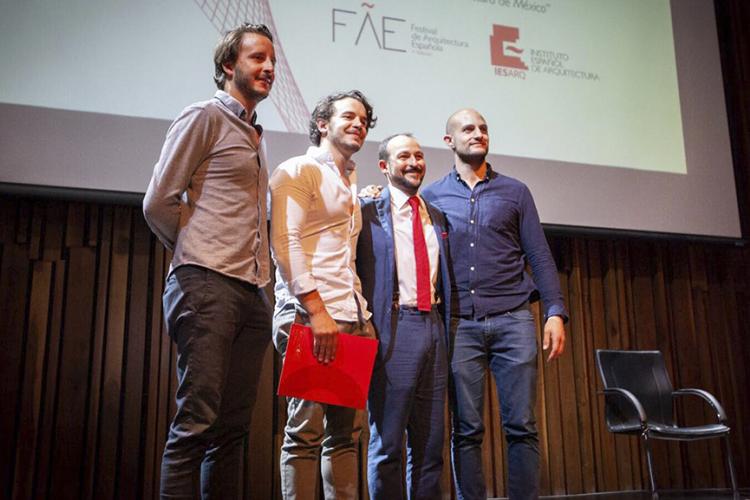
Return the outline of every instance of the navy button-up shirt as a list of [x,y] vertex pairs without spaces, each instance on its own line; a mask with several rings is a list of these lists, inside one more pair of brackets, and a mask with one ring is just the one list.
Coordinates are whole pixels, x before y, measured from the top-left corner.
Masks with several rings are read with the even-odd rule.
[[[545,318],[555,315],[568,319],[560,288],[556,267],[543,232],[532,196],[526,185],[515,179],[494,172],[488,164],[486,177],[475,185],[473,190],[461,179],[455,168],[446,176],[420,191],[422,196],[445,213],[449,226],[449,241],[459,305],[457,314],[478,319],[517,308],[527,300],[536,300],[540,295],[544,306]],[[524,271],[527,260],[531,268],[534,279]]]

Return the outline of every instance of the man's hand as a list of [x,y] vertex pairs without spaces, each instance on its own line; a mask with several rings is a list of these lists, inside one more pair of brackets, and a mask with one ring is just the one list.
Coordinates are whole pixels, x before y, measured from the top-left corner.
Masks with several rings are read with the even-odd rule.
[[326,310],[309,317],[314,338],[313,351],[314,355],[320,363],[326,364],[334,360],[338,341],[338,327],[336,323]]
[[358,197],[363,198],[379,198],[380,195],[383,189],[383,187],[379,185],[371,185],[366,186],[359,191]]
[[564,352],[565,338],[566,336],[563,318],[559,316],[551,316],[546,321],[544,326],[543,351],[549,349],[551,344],[551,349],[547,360],[548,362],[560,356]]
[[338,340],[338,326],[335,321],[326,310],[325,305],[317,290],[316,290],[297,297],[308,314],[310,319],[310,324],[314,338],[313,349],[313,354],[320,363],[326,364],[334,360],[337,348]]

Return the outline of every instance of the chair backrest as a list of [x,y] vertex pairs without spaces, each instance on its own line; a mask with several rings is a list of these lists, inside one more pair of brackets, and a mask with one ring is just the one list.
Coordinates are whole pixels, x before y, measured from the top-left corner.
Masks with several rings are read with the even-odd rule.
[[[671,426],[675,425],[672,399],[673,387],[666,369],[663,357],[660,351],[633,351],[611,350],[596,350],[596,357],[597,363],[604,388],[623,388],[633,393],[643,406],[649,423],[653,423]],[[608,425],[611,418],[619,419],[621,424],[623,415],[632,416],[632,412],[628,408],[629,404],[620,398],[608,398],[607,413]]]

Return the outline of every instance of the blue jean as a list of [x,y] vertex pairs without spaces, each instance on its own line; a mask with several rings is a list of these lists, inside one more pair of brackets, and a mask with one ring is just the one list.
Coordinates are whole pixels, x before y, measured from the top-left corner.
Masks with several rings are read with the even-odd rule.
[[487,499],[486,485],[482,468],[482,443],[484,432],[483,417],[486,368],[490,369],[495,379],[508,452],[508,495],[511,500],[536,499],[539,493],[539,460],[538,439],[534,410],[536,401],[537,359],[536,326],[528,305],[524,305],[515,310],[480,319],[452,318],[455,336],[452,354],[450,394],[452,410],[452,460],[458,499]]
[[242,493],[241,485],[244,443],[248,432],[263,358],[270,340],[270,306],[262,289],[198,266],[188,265],[176,268],[168,278],[163,297],[165,318],[168,332],[177,345],[177,374],[176,411],[164,450],[161,468],[161,499],[225,498],[239,498]]
[[407,460],[406,479],[410,500],[442,498],[440,479],[443,461],[444,421],[445,397],[448,374],[446,344],[443,323],[437,308],[427,313],[402,309],[395,313],[397,323],[388,336],[381,333],[378,355],[372,377],[368,402],[370,434],[368,457],[368,481],[370,497],[374,500],[399,500],[404,498],[402,457],[405,431],[407,438]]

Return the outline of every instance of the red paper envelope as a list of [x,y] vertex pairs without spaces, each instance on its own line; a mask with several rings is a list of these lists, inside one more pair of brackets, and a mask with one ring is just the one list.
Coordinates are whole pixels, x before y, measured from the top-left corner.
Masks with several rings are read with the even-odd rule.
[[372,372],[378,344],[378,340],[342,333],[338,334],[338,345],[334,361],[326,365],[319,363],[313,355],[313,336],[310,328],[296,323],[292,325],[279,383],[278,394],[347,407],[365,409]]

